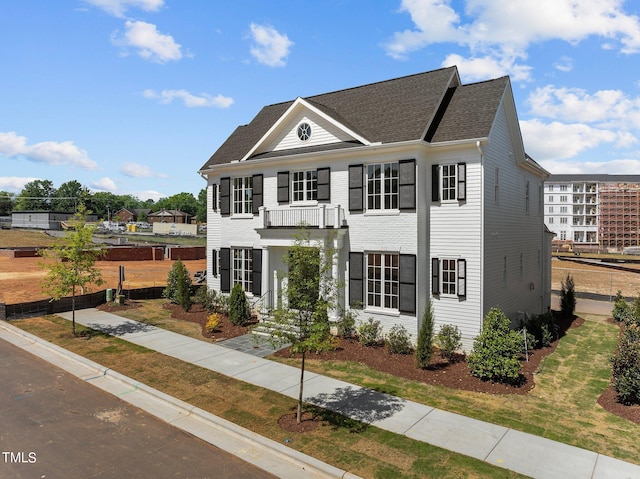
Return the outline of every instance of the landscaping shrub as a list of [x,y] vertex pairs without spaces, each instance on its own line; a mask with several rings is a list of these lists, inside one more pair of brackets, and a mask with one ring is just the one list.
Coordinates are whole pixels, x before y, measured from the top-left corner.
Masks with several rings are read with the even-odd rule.
[[450,363],[454,362],[456,358],[456,352],[462,348],[461,334],[457,326],[446,324],[441,327],[436,337],[436,341],[438,345],[441,357]]
[[382,329],[380,321],[374,320],[371,316],[367,322],[362,322],[358,328],[358,338],[360,343],[366,346],[375,346],[379,345],[382,341]]
[[357,333],[356,324],[356,315],[353,311],[349,310],[344,312],[341,317],[337,324],[337,328],[338,336],[346,339],[350,339],[356,337]]
[[566,279],[561,282],[561,314],[565,317],[570,317],[574,315],[576,305],[575,288],[575,284],[573,279],[568,272]]
[[236,283],[231,291],[229,299],[229,319],[232,324],[239,326],[245,325],[248,322],[250,313],[248,301],[245,293],[240,284]]
[[615,322],[624,322],[627,318],[631,316],[632,311],[630,306],[624,298],[621,291],[618,291],[615,298],[614,303],[614,307],[612,311],[612,316]]
[[218,313],[213,313],[208,316],[207,322],[205,326],[205,330],[209,333],[212,333],[216,331],[220,325],[221,319],[222,319],[220,314]]
[[617,354],[612,360],[613,365],[612,380],[612,386],[618,394],[620,402],[627,405],[634,404],[640,404],[640,325],[635,321],[631,321],[624,329],[620,337]]
[[474,341],[473,349],[467,360],[468,366],[472,375],[484,380],[513,384],[518,382],[520,378],[519,374],[521,366],[519,360],[520,353],[522,348],[522,339],[520,334],[510,328],[510,321],[502,311],[497,308],[492,308],[484,319],[482,332]]
[[535,338],[537,347],[548,347],[556,339],[558,326],[552,313],[550,312],[538,315],[534,315],[525,322],[524,327],[526,327],[528,333],[531,333]]
[[416,364],[418,368],[424,369],[428,367],[432,356],[434,336],[434,326],[435,320],[431,301],[430,299],[427,305],[426,305],[418,335],[416,353]]
[[386,338],[386,342],[388,349],[391,354],[408,354],[412,352],[412,347],[409,334],[405,327],[401,325],[394,325],[391,329]]
[[194,298],[195,302],[201,305],[203,309],[205,309],[210,312],[215,312],[218,293],[214,290],[209,290],[206,286],[202,286],[197,290]]
[[191,292],[192,284],[190,275],[182,260],[177,260],[173,265],[167,276],[167,285],[163,292],[163,297],[168,299],[174,303],[180,304],[184,311],[189,311],[191,304]]

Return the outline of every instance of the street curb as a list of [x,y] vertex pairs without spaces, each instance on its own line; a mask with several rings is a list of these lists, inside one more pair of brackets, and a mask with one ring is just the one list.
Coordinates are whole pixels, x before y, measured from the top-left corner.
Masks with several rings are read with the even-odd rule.
[[[267,471],[280,477],[300,478],[303,473],[307,477],[353,479],[361,479],[356,475],[328,464],[255,433],[233,423],[119,373],[0,320],[0,338],[35,355],[48,362],[141,409],[176,427]],[[101,379],[117,383],[129,389],[125,392],[135,392],[155,400],[162,409],[172,408],[178,416],[167,420],[168,413],[163,415],[156,411],[145,409],[129,396],[118,394],[100,384]],[[203,423],[205,427],[198,427]]]

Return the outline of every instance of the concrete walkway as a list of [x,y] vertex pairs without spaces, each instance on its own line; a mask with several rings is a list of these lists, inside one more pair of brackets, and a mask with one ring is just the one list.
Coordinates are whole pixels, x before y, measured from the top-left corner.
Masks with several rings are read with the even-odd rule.
[[[581,479],[640,478],[640,466],[579,448],[448,412],[309,372],[305,372],[304,400],[308,403],[334,411],[352,419],[496,465],[535,478]],[[76,311],[76,322],[173,357],[261,387],[275,391],[295,399],[298,395],[299,369],[211,343],[190,338],[158,328],[93,309]],[[59,315],[70,320],[71,313],[64,313]]]

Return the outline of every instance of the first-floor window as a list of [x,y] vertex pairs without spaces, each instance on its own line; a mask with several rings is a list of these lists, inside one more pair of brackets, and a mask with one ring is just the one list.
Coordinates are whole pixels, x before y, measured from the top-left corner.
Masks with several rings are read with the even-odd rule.
[[398,310],[399,286],[399,255],[390,253],[369,253],[367,256],[367,281],[366,306],[369,307]]
[[245,292],[251,292],[253,289],[252,275],[253,267],[253,253],[252,249],[246,249],[233,249],[232,253],[233,261],[233,284],[240,284]]
[[456,295],[459,297],[466,297],[466,260],[459,258],[432,258],[432,293],[435,295]]

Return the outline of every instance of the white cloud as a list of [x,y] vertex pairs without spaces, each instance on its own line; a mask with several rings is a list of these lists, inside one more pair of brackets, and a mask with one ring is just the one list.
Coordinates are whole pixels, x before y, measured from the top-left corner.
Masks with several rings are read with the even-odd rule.
[[92,183],[91,186],[97,190],[101,191],[105,191],[114,192],[117,188],[115,183],[108,177],[104,177]]
[[267,25],[262,25],[251,23],[250,28],[251,31],[250,36],[254,43],[250,49],[251,54],[260,62],[268,66],[279,67],[286,65],[286,59],[290,52],[291,47],[295,44],[284,34],[280,34],[274,27]]
[[575,44],[591,36],[598,36],[608,45],[617,44],[623,53],[635,53],[640,51],[640,21],[637,16],[625,13],[622,0],[521,0],[515,1],[495,0],[463,0],[464,7],[458,11],[454,8],[452,0],[402,0],[399,12],[409,13],[415,28],[395,33],[384,46],[387,54],[396,59],[406,58],[410,53],[436,43],[453,43],[469,49],[471,60],[488,56],[496,59],[497,66],[506,58],[511,64],[517,59],[526,59],[526,50],[533,43],[551,40],[560,40]]
[[144,201],[151,199],[155,202],[163,198],[167,198],[169,195],[160,193],[156,191],[152,190],[144,190],[146,191],[132,192],[132,195],[141,200]]
[[624,143],[628,141],[625,135],[615,131],[590,127],[589,125],[576,123],[568,124],[558,122],[544,123],[538,119],[520,121],[520,125],[525,147],[528,153],[537,161],[555,160],[574,157],[586,150],[594,148],[606,143],[617,144]]
[[168,176],[158,172],[149,167],[132,162],[128,162],[121,167],[119,171],[126,176],[134,178],[164,178]]
[[59,142],[49,141],[37,143],[31,145],[27,144],[27,138],[23,136],[19,136],[14,132],[0,132],[0,154],[10,158],[23,157],[30,161],[52,165],[71,165],[80,167],[86,169],[97,169],[97,163],[90,159],[86,151],[77,147],[71,141]]
[[609,174],[636,175],[640,168],[640,160],[634,159],[619,159],[603,162],[586,162],[559,160],[544,160],[540,162],[541,166],[553,174]]
[[143,92],[143,97],[150,99],[156,99],[160,101],[160,103],[167,104],[171,103],[175,99],[181,99],[186,107],[210,107],[227,108],[234,103],[234,99],[230,97],[226,97],[220,94],[214,97],[214,96],[204,93],[199,96],[194,95],[183,89],[177,90],[164,90],[160,92],[150,89],[148,89]]
[[532,91],[527,101],[531,108],[531,114],[567,121],[577,121],[600,124],[604,126],[617,127],[625,130],[634,129],[640,129],[640,97],[631,98],[619,90],[600,90],[590,95],[586,90],[577,88],[557,88],[552,85],[548,85]]
[[112,34],[112,44],[124,47],[132,47],[138,49],[138,55],[145,59],[159,63],[164,63],[168,61],[176,61],[182,59],[181,45],[175,42],[172,36],[158,32],[156,25],[141,21],[133,21],[127,20],[125,23],[126,30],[121,37],[117,31]]
[[509,75],[512,81],[525,81],[529,79],[532,68],[526,65],[516,64],[516,57],[506,58],[508,57],[499,58],[490,56],[465,58],[457,54],[451,54],[446,57],[441,66],[446,67],[454,65],[458,67],[460,75],[467,81],[478,81],[501,76]]
[[110,14],[117,17],[123,17],[129,8],[137,8],[149,12],[154,12],[159,10],[164,4],[164,0],[84,0],[85,2],[97,7]]
[[29,177],[0,177],[0,190],[4,191],[13,192],[19,193],[24,187],[28,183],[29,183],[37,180],[41,178]]
[[567,56],[562,56],[559,60],[554,63],[554,67],[558,70],[562,71],[563,72],[569,72],[573,70],[573,59]]

